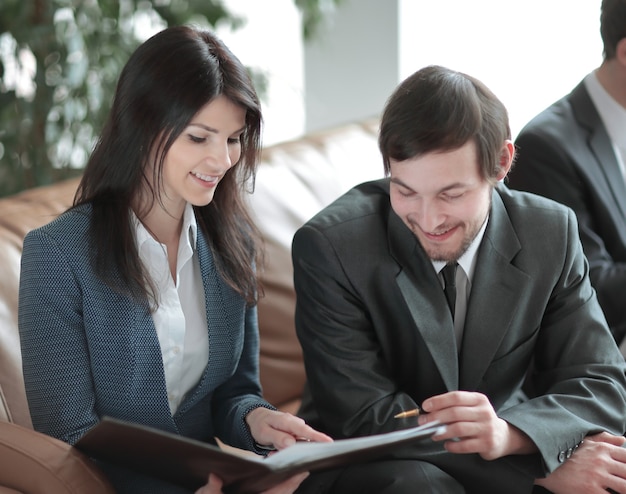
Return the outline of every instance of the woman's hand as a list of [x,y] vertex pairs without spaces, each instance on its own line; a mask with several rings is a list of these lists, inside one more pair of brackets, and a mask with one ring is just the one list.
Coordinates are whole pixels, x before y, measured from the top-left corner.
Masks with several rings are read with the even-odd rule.
[[[309,474],[305,472],[296,475],[268,490],[264,491],[259,494],[291,494],[298,488],[300,484]],[[207,484],[195,492],[195,494],[222,494],[222,489],[223,483],[221,479],[214,474],[210,474]]]
[[[254,440],[259,444],[268,446],[278,449],[284,449],[299,440],[326,442],[333,441],[330,437],[310,427],[300,418],[290,414],[259,407],[248,413],[245,420],[249,427]],[[309,474],[307,471],[293,476],[280,484],[258,494],[292,494]],[[194,494],[222,494],[223,481],[214,474],[210,474],[206,485],[197,490]]]
[[329,442],[333,440],[327,435],[317,431],[309,426],[300,418],[290,414],[260,407],[249,412],[245,419],[249,427],[254,440],[261,445],[273,447],[279,450],[292,445],[299,440],[322,442]]

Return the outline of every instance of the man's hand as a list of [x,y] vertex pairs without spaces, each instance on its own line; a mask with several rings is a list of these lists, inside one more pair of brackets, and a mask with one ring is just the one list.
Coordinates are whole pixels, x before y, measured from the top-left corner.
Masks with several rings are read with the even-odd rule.
[[249,412],[245,419],[249,427],[254,440],[261,445],[273,446],[275,448],[280,450],[292,445],[298,440],[304,440],[320,442],[329,442],[333,440],[327,435],[317,431],[309,426],[300,418],[287,413],[280,412],[260,407]]
[[448,452],[464,454],[476,453],[486,460],[491,460],[512,454],[529,454],[536,451],[536,447],[526,435],[516,428],[497,416],[493,407],[485,395],[477,392],[455,391],[429,398],[422,403],[422,408],[426,413],[420,416],[418,420],[420,425],[437,420],[447,426],[444,433],[433,436],[433,440],[446,440],[444,446]]
[[538,479],[534,482],[555,494],[606,494],[608,489],[619,494],[626,494],[626,450],[623,446],[626,440],[623,436],[615,436],[606,432],[586,437],[569,459],[544,479]]

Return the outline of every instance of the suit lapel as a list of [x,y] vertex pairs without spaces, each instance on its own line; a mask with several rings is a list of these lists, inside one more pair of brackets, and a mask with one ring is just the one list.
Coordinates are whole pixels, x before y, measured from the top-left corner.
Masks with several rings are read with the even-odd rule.
[[431,263],[414,235],[394,212],[390,210],[389,227],[389,235],[390,251],[401,267],[396,280],[418,332],[431,353],[434,361],[448,390],[458,390],[458,359],[452,319],[436,274]]
[[241,306],[234,303],[233,292],[223,281],[217,270],[211,249],[207,242],[203,232],[199,228],[196,246],[198,250],[199,261],[205,296],[205,307],[208,327],[209,349],[209,360],[211,364],[206,366],[203,374],[198,384],[186,399],[181,404],[178,413],[182,413],[197,402],[198,398],[206,395],[205,389],[211,390],[230,376],[232,366],[223,364],[227,360],[232,359],[235,352],[237,331],[233,330],[236,326],[233,317],[233,310],[241,310]]
[[449,390],[464,389],[476,389],[495,355],[503,339],[509,330],[516,309],[511,302],[519,299],[519,295],[529,288],[529,277],[511,263],[521,246],[499,194],[494,190],[489,221],[479,251],[466,318],[460,358],[458,357],[452,321],[439,280],[428,258],[413,234],[394,213],[390,211],[389,228],[390,251],[401,267],[396,280],[418,331],[431,353],[444,382]]
[[574,115],[580,125],[588,131],[589,135],[587,143],[592,155],[598,164],[598,168],[604,174],[603,178],[607,183],[613,197],[613,201],[621,211],[622,216],[626,218],[626,202],[622,200],[626,195],[626,185],[616,157],[614,153],[614,149],[604,125],[583,83],[581,83],[571,92],[570,101]]
[[460,359],[461,375],[460,383],[461,389],[476,389],[497,351],[510,326],[516,308],[513,302],[519,299],[519,294],[530,288],[528,276],[514,266],[511,261],[521,247],[515,232],[499,195],[495,190],[492,195],[492,205],[489,221],[479,251],[468,304]]

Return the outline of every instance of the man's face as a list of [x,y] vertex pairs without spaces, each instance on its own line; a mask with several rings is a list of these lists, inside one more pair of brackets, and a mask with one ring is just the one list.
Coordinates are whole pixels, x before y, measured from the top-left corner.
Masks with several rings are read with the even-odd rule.
[[392,208],[395,212],[416,236],[431,259],[446,262],[457,260],[469,246],[479,231],[487,217],[489,211],[493,186],[481,176],[475,144],[471,141],[456,150],[430,153],[419,157],[401,161],[390,160],[390,196]]

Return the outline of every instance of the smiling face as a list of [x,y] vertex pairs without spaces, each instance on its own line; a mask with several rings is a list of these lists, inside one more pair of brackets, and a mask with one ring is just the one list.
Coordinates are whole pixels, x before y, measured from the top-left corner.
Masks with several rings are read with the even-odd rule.
[[[493,186],[481,175],[474,141],[470,141],[454,151],[435,152],[402,161],[390,160],[390,197],[393,210],[416,236],[431,259],[446,262],[457,260],[467,249],[479,231],[487,217],[489,211]],[[497,179],[503,178],[508,170],[508,166],[505,165]]]
[[217,186],[227,171],[238,162],[241,156],[241,136],[245,129],[246,110],[223,95],[208,102],[192,119],[189,124],[175,140],[165,156],[162,172],[162,186],[161,197],[166,210],[172,215],[181,216],[187,202],[197,206],[205,206],[212,201]]

